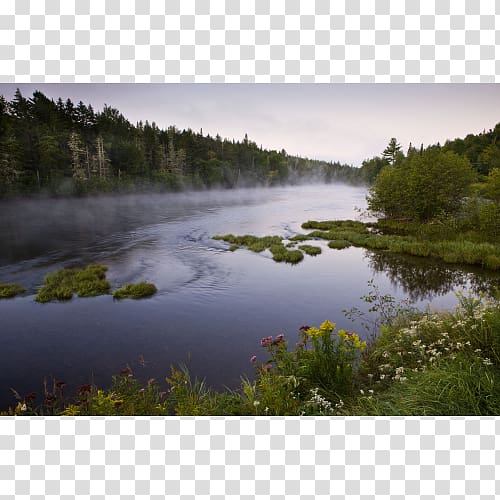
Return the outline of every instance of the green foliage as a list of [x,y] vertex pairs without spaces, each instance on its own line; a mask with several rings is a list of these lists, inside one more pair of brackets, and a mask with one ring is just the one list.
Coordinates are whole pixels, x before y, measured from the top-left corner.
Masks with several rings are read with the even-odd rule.
[[[464,234],[452,220],[443,224],[433,224],[409,223],[385,219],[376,223],[365,224],[352,221],[310,221],[302,225],[307,228],[323,228],[307,234],[309,238],[319,238],[328,240],[331,248],[345,247],[350,245],[389,252],[429,258],[437,258],[449,263],[475,265],[494,270],[500,269],[500,247],[496,244],[485,241],[477,241],[466,239]],[[486,204],[481,207],[478,217],[481,234],[476,235],[476,239],[487,238],[493,240],[498,233],[498,211],[495,204]]]
[[[314,229],[322,231],[338,230],[353,231],[360,233],[367,233],[370,225],[359,221],[351,220],[347,219],[347,220],[314,221],[308,221],[302,224],[302,229]],[[311,234],[307,235],[311,237]]]
[[289,250],[282,244],[275,244],[268,247],[273,256],[273,260],[277,262],[284,262],[292,264],[296,264],[303,260],[304,256],[300,250]]
[[25,288],[17,284],[13,283],[0,283],[0,299],[11,298],[24,292]]
[[68,268],[56,271],[45,276],[45,285],[41,287],[35,299],[37,301],[43,303],[56,300],[63,301],[72,299],[74,292],[80,297],[92,297],[109,293],[110,285],[106,278],[107,267],[102,265],[89,265],[85,269],[73,268]]
[[395,163],[401,150],[401,145],[397,142],[397,138],[392,137],[388,145],[385,149],[382,154],[382,158],[388,163],[392,165]]
[[251,235],[236,236],[231,234],[220,236],[214,236],[213,239],[225,241],[231,244],[229,250],[234,251],[241,247],[245,247],[254,252],[259,253],[267,249],[269,249],[273,256],[273,260],[277,262],[285,262],[295,264],[303,260],[304,254],[299,250],[288,250],[282,242],[283,238],[279,236],[270,236],[258,237]]
[[420,153],[409,156],[396,165],[382,169],[370,191],[368,199],[368,209],[374,213],[390,218],[414,221],[428,221],[439,216],[457,213],[469,191],[475,176],[468,160],[453,153],[434,148],[430,148]]
[[330,240],[328,244],[329,248],[336,249],[340,250],[352,246],[350,242],[348,240],[342,239],[338,239],[334,240]]
[[301,234],[298,234],[291,237],[288,239],[292,242],[296,242],[307,241],[311,239],[309,236]]
[[[492,200],[500,204],[500,167],[496,168],[492,169],[489,173],[484,186],[485,195]],[[498,152],[499,156],[500,156],[500,151]]]
[[321,248],[316,246],[308,245],[300,245],[298,248],[307,254],[311,256],[315,256],[321,254]]
[[156,285],[143,281],[136,284],[131,283],[124,286],[118,289],[113,292],[113,298],[118,299],[122,299],[126,298],[137,299],[146,298],[154,295],[157,291]]
[[364,360],[361,370],[365,395],[369,389],[374,395],[355,399],[345,411],[349,414],[442,415],[496,415],[500,409],[500,355],[500,307],[498,301],[490,299],[460,296],[460,305],[455,312],[441,313],[426,312],[406,318],[390,326],[382,327],[380,336],[376,339]]

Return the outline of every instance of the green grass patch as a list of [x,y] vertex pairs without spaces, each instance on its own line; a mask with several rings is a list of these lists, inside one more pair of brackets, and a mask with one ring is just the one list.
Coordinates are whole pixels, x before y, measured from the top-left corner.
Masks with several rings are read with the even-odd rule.
[[274,261],[279,262],[284,262],[292,264],[296,264],[303,260],[304,256],[300,250],[289,250],[282,244],[275,244],[270,246],[270,250],[272,254]]
[[[316,229],[307,235],[310,238],[319,238],[329,241],[330,248],[343,248],[348,243],[353,246],[414,256],[440,259],[447,263],[473,265],[492,270],[500,270],[500,246],[494,243],[465,240],[464,235],[456,234],[453,239],[438,239],[439,229],[436,229],[437,225],[428,224],[422,229],[424,225],[410,224],[394,221],[385,221],[372,224],[364,224],[354,221],[326,221],[322,222],[312,221],[305,223],[303,227]],[[369,231],[371,227],[375,231]],[[343,222],[347,224],[338,224]]]
[[328,244],[329,248],[336,249],[340,250],[352,246],[350,242],[348,240],[342,239],[339,239],[335,240],[330,240]]
[[11,298],[12,298],[24,292],[25,288],[17,284],[13,283],[0,283],[0,299]]
[[315,256],[320,255],[322,251],[320,247],[315,246],[311,245],[300,245],[298,248],[307,254],[311,256]]
[[152,296],[157,292],[157,287],[153,284],[144,281],[136,284],[131,283],[124,286],[118,289],[113,292],[113,297],[116,299],[123,299],[127,298],[136,299],[146,298]]
[[311,239],[308,235],[301,234],[297,234],[292,237],[289,238],[290,241],[297,242],[307,241]]
[[283,238],[278,236],[268,236],[260,237],[249,235],[236,236],[232,234],[222,235],[214,236],[213,239],[217,240],[221,240],[236,246],[235,250],[239,247],[245,247],[252,251],[259,253],[272,246],[272,245],[281,244]]
[[80,297],[92,297],[109,293],[110,285],[106,278],[107,267],[102,265],[90,265],[83,269],[77,268],[68,268],[56,271],[45,276],[45,285],[40,288],[35,300],[41,303],[53,301],[63,301],[70,300],[75,293]]

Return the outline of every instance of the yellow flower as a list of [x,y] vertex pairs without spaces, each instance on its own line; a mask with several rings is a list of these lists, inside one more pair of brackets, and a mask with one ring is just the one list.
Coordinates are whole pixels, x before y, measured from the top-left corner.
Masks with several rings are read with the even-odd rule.
[[325,320],[320,326],[319,330],[323,333],[327,332],[329,333],[333,332],[335,328],[335,324],[328,320]]
[[315,327],[312,327],[305,331],[307,332],[304,333],[310,337],[318,336],[320,334],[320,330],[319,329]]

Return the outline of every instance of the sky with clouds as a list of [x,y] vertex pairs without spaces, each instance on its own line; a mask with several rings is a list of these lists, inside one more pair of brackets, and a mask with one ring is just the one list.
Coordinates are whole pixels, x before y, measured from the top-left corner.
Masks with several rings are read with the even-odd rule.
[[214,135],[240,140],[247,134],[249,138],[265,148],[285,150],[290,154],[360,166],[362,160],[381,153],[391,138],[396,137],[405,151],[410,142],[416,146],[432,144],[493,128],[500,120],[500,85],[494,84],[186,84],[0,84],[0,93],[8,99],[12,98],[17,87],[28,98],[36,88],[51,98],[69,98],[77,104],[80,100],[99,111],[106,104],[117,109],[134,124],[140,120],[154,122],[162,129],[172,125]]

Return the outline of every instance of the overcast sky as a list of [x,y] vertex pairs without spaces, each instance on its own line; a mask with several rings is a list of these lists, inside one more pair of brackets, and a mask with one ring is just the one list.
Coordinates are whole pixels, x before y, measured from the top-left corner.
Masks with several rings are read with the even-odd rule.
[[246,132],[249,138],[265,148],[284,149],[290,154],[357,165],[365,159],[381,153],[391,138],[396,137],[406,151],[409,142],[416,146],[432,144],[493,128],[500,120],[500,84],[213,84],[0,84],[0,93],[10,100],[18,86],[24,96],[29,97],[36,88],[51,98],[69,98],[76,103],[81,100],[99,110],[106,104],[116,108],[134,124],[140,120],[154,121],[161,129],[175,124],[179,129],[188,128],[214,136],[218,133],[223,137],[241,140]]

